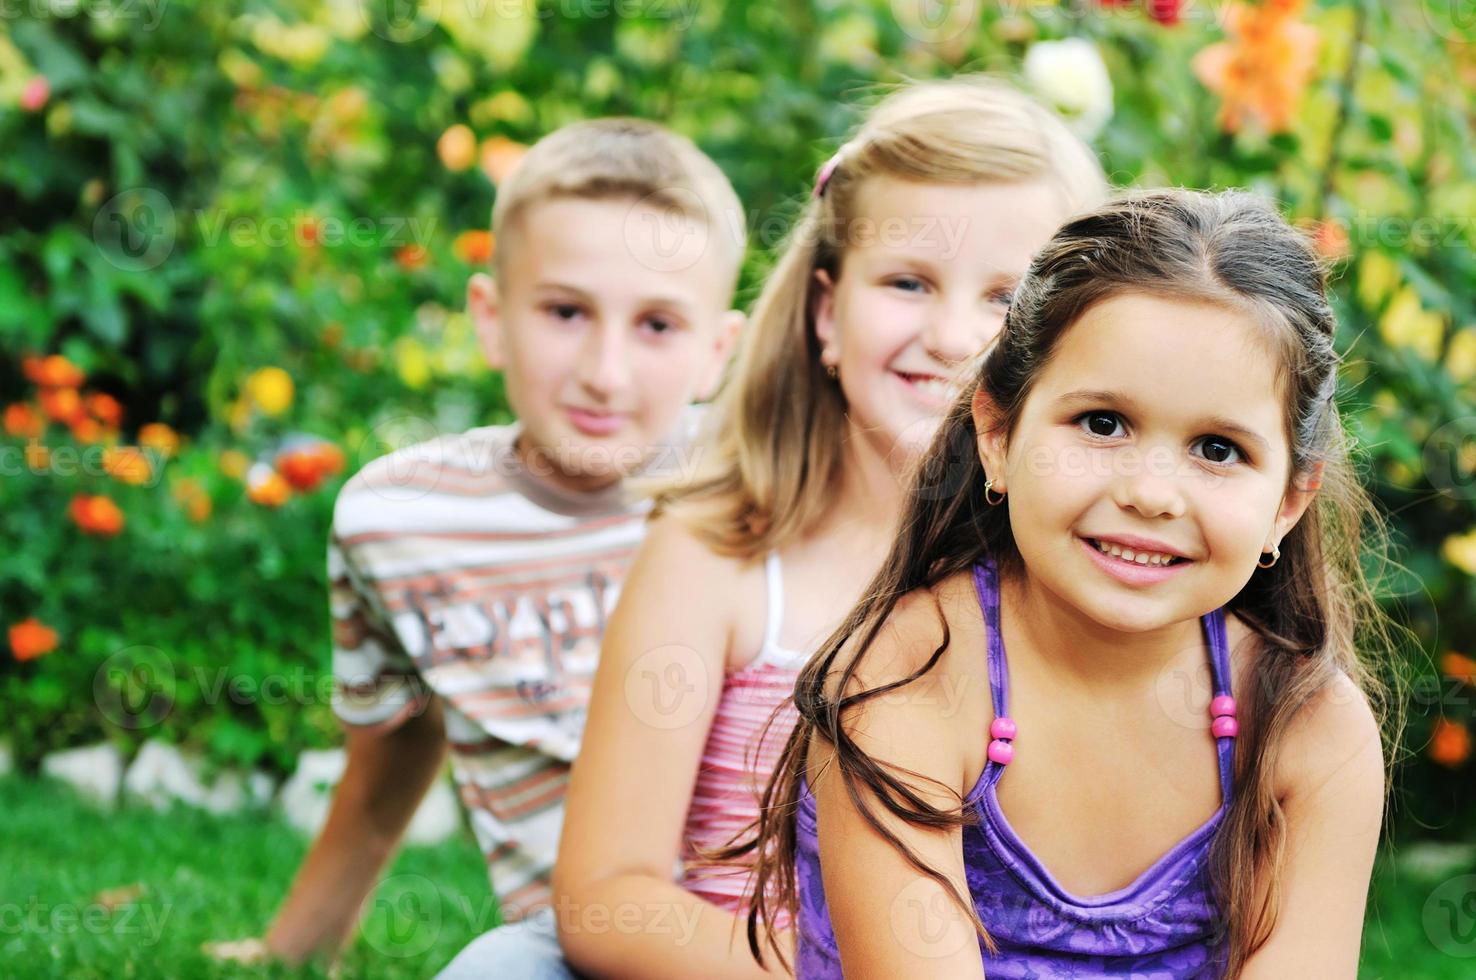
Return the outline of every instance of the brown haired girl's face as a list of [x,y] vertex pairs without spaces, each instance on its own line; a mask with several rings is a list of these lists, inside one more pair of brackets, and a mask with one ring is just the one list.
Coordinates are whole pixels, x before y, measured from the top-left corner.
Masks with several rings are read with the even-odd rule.
[[[1289,531],[1312,497],[1290,486],[1290,449],[1284,430],[1285,407],[1276,364],[1261,327],[1244,312],[1217,305],[1126,292],[1096,303],[1067,328],[1028,396],[1008,445],[995,438],[981,439],[981,454],[989,476],[1003,475],[1013,535],[1032,579],[1106,628],[1135,633],[1170,625],[1219,607],[1239,592],[1255,571],[1256,561]],[[985,398],[975,398],[976,422],[987,408]]]
[[883,457],[903,464],[918,456],[931,440],[945,410],[959,392],[962,370],[1001,329],[1004,313],[1034,251],[1046,242],[1064,215],[1057,189],[1046,183],[927,184],[873,176],[860,188],[857,213],[843,245],[843,259],[838,282],[817,271],[821,294],[816,313],[816,331],[826,363],[836,365],[852,423]]

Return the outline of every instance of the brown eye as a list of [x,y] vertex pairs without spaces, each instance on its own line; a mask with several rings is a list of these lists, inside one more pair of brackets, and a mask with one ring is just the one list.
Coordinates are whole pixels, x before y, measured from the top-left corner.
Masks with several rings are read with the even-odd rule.
[[1244,454],[1235,443],[1222,437],[1209,436],[1203,439],[1200,444],[1203,448],[1205,457],[1208,461],[1219,464],[1224,464],[1236,461],[1244,458]]
[[1104,437],[1110,437],[1116,434],[1116,430],[1121,421],[1115,413],[1100,411],[1092,411],[1079,416],[1076,420],[1078,424],[1085,422],[1088,431],[1097,436]]

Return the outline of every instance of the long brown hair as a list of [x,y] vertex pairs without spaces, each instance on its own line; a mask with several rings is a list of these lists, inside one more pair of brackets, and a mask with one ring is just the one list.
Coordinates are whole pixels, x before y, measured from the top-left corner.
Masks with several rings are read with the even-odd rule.
[[[1024,562],[1013,541],[1006,507],[984,506],[984,474],[970,404],[981,385],[997,407],[1005,436],[1012,434],[1033,384],[1067,329],[1094,303],[1128,290],[1212,302],[1247,311],[1263,324],[1281,366],[1293,480],[1323,465],[1321,490],[1282,544],[1280,560],[1262,570],[1227,604],[1264,646],[1246,691],[1236,755],[1236,792],[1210,852],[1210,881],[1227,926],[1228,975],[1235,976],[1272,933],[1286,832],[1271,778],[1293,716],[1343,673],[1363,692],[1382,727],[1391,757],[1400,727],[1379,660],[1389,654],[1392,627],[1376,601],[1373,580],[1361,562],[1366,540],[1382,540],[1385,526],[1355,475],[1349,445],[1334,398],[1340,359],[1333,345],[1335,320],[1326,298],[1326,271],[1307,242],[1264,201],[1249,194],[1166,190],[1129,195],[1066,223],[1036,256],[1008,311],[1003,331],[982,360],[977,376],[958,397],[914,475],[898,537],[865,596],[811,659],[796,683],[795,702],[800,719],[764,792],[757,837],[728,849],[729,857],[756,851],[755,893],[748,920],[749,947],[761,964],[760,928],[783,963],[773,932],[776,909],[796,912],[796,812],[811,742],[818,737],[834,748],[833,762],[870,826],[953,897],[991,951],[996,948],[967,895],[961,895],[942,874],[919,860],[872,812],[877,805],[914,824],[938,828],[976,822],[973,812],[932,807],[889,767],[869,757],[846,732],[845,715],[865,702],[916,680],[932,669],[949,643],[946,621],[941,645],[924,665],[903,679],[859,693],[846,693],[879,631],[902,597],[991,558],[1004,574],[1023,572]],[[839,684],[826,682],[839,669]]]
[[844,459],[846,402],[838,384],[824,374],[814,327],[815,271],[823,268],[837,281],[853,227],[862,221],[860,190],[872,177],[887,176],[916,182],[967,185],[1047,180],[1059,193],[1062,219],[1100,202],[1108,193],[1104,174],[1094,154],[1055,114],[1006,82],[978,74],[905,85],[878,101],[854,135],[842,145],[823,194],[810,197],[767,279],[740,342],[732,374],[710,412],[696,472],[678,481],[632,481],[631,490],[654,497],[653,517],[669,508],[717,553],[747,558],[775,549],[808,529],[832,502]]

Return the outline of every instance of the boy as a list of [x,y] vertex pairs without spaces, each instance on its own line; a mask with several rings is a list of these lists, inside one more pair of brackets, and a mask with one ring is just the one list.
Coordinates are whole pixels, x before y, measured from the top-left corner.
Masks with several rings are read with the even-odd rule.
[[265,939],[266,953],[293,962],[341,947],[450,746],[453,774],[508,923],[547,909],[569,763],[577,753],[603,626],[640,539],[649,503],[632,500],[622,481],[633,474],[655,475],[658,457],[678,449],[693,428],[690,401],[711,396],[744,318],[729,307],[745,246],[740,201],[718,167],[689,141],[645,120],[608,119],[572,124],[536,143],[498,193],[493,214],[496,280],[479,272],[468,284],[468,306],[490,364],[502,370],[517,423],[433,439],[372,462],[345,485],[337,500],[328,551],[338,715],[347,727],[348,765],[323,828]]

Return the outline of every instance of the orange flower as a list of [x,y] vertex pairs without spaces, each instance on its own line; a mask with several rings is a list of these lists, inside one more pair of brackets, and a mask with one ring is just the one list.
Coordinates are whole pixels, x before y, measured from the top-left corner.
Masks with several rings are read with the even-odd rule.
[[526,154],[527,147],[513,140],[501,136],[490,138],[482,143],[480,154],[480,167],[493,183],[499,186],[504,183]]
[[178,450],[180,443],[180,437],[169,425],[159,422],[145,424],[140,429],[138,435],[139,444],[144,447],[155,451],[165,457],[172,457]]
[[56,388],[44,388],[38,395],[40,406],[47,416],[55,421],[70,424],[83,415],[83,408],[81,400],[76,390],[70,387],[60,387]]
[[70,421],[70,428],[75,439],[84,444],[90,445],[100,441],[103,435],[103,429],[95,419],[85,415],[80,415]]
[[1340,220],[1332,219],[1305,223],[1303,227],[1309,235],[1314,248],[1323,258],[1332,261],[1342,261],[1350,256],[1350,241],[1347,229]]
[[291,497],[291,487],[276,470],[261,464],[252,468],[254,472],[248,477],[247,496],[254,504],[270,507],[279,507]]
[[42,387],[70,388],[78,387],[85,381],[85,375],[77,366],[61,355],[54,354],[43,358],[25,358],[22,362],[24,373],[29,380]]
[[45,655],[56,649],[58,640],[57,632],[33,617],[11,626],[8,632],[10,645],[14,658],[18,661],[30,661]]
[[1463,725],[1441,717],[1435,724],[1429,748],[1430,759],[1438,764],[1451,768],[1458,767],[1468,759],[1471,747],[1469,730]]
[[476,137],[472,130],[464,124],[457,124],[448,128],[437,141],[437,151],[443,165],[449,170],[454,172],[468,169],[475,162],[477,146]]
[[30,405],[23,403],[14,403],[6,407],[4,414],[4,429],[10,435],[29,439],[40,437],[45,429],[45,421]]
[[1238,132],[1248,117],[1257,120],[1270,131],[1277,132],[1287,129],[1314,70],[1319,39],[1315,28],[1296,19],[1306,0],[1273,0],[1258,5],[1234,3],[1226,11],[1226,30],[1232,39],[1204,47],[1193,59],[1193,71],[1208,88],[1222,97],[1219,124],[1226,132]]
[[1450,677],[1476,686],[1476,660],[1456,652],[1452,651],[1445,653],[1441,659],[1441,668]]
[[50,452],[49,448],[35,439],[30,439],[25,448],[25,458],[27,467],[33,472],[38,473],[46,469],[50,461]]
[[85,398],[87,410],[100,422],[111,427],[117,427],[122,421],[122,408],[116,399],[105,393],[91,393]]
[[130,447],[110,447],[104,451],[102,461],[104,471],[122,482],[134,485],[141,485],[148,482],[153,473],[150,461],[140,448]]
[[176,483],[173,493],[175,498],[183,507],[192,522],[201,523],[209,517],[213,506],[210,496],[198,482],[189,478],[182,478]]
[[124,515],[111,499],[102,495],[92,495],[78,494],[73,499],[69,508],[69,515],[82,531],[89,534],[108,537],[118,534],[124,525]]
[[458,235],[453,244],[453,252],[464,262],[470,265],[484,265],[490,261],[494,252],[495,239],[491,232],[483,230],[469,230]]
[[343,453],[337,446],[327,442],[287,449],[276,457],[276,469],[292,488],[300,492],[310,492],[318,488],[325,478],[341,471],[344,461]]
[[402,268],[413,271],[424,266],[428,259],[428,252],[423,246],[416,244],[409,244],[398,249],[395,254],[395,260]]

